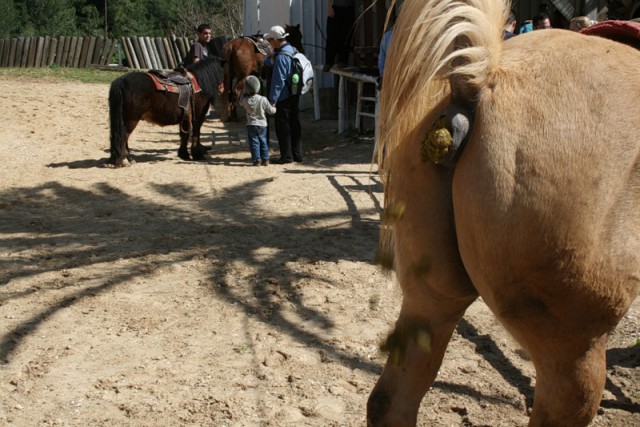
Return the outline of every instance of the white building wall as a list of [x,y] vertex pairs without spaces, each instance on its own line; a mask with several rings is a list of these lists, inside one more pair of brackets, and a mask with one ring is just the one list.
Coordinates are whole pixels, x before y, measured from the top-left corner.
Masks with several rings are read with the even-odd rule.
[[[245,35],[264,34],[274,25],[300,25],[303,36],[303,42],[306,55],[313,64],[320,65],[324,63],[324,55],[326,43],[326,32],[327,0],[244,0],[244,26],[243,31]],[[328,87],[333,86],[333,74],[316,71],[316,77],[324,76],[318,80],[322,87]]]

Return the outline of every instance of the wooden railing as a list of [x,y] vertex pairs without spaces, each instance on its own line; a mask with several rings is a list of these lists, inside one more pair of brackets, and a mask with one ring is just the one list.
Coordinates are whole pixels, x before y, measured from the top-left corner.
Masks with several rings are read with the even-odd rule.
[[118,44],[129,68],[142,69],[174,69],[186,55],[192,42],[187,37],[121,37],[118,41],[99,36],[95,37],[61,36],[56,38],[47,36],[45,37],[16,37],[9,39],[0,39],[0,67],[43,67],[54,65],[65,67],[82,68],[92,66],[107,66],[111,63]]

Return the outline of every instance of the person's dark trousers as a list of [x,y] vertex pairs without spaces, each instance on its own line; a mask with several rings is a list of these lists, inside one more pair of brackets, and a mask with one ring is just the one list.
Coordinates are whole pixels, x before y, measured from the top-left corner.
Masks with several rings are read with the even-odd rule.
[[346,65],[348,61],[354,22],[355,18],[355,9],[353,6],[349,7],[338,7],[334,6],[334,17],[327,17],[327,35],[326,48],[325,65],[333,65],[336,61]]
[[299,119],[299,96],[292,96],[276,104],[275,124],[275,128],[280,150],[280,161],[285,162],[295,161],[300,163],[303,159],[301,137],[301,127]]

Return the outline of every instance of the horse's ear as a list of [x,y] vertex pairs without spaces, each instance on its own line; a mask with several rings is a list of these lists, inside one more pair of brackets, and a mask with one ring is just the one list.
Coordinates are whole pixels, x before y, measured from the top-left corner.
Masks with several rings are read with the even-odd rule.
[[297,28],[299,31],[300,27],[300,24],[298,24],[294,27]]

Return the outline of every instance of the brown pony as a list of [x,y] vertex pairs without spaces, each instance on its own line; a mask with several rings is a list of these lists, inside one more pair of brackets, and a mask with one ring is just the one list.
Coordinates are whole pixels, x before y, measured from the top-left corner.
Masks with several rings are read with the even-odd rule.
[[178,155],[182,160],[189,160],[190,156],[187,147],[187,141],[191,138],[191,154],[194,160],[203,160],[206,150],[200,143],[200,129],[210,104],[210,100],[214,99],[222,78],[222,69],[219,59],[212,58],[187,66],[186,71],[194,77],[201,89],[190,98],[186,109],[179,106],[179,94],[174,92],[158,90],[151,76],[144,72],[130,72],[112,82],[109,94],[110,120],[110,157],[107,163],[117,167],[125,165],[125,160],[130,162],[133,160],[128,144],[129,137],[141,119],[162,126],[180,124],[179,132],[181,142]]
[[[221,101],[221,117],[222,121],[231,120],[237,120],[236,107],[237,100],[243,88],[245,78],[250,75],[254,75],[265,80],[269,80],[269,74],[264,68],[265,52],[270,53],[270,45],[262,39],[262,34],[249,37],[245,36],[236,38],[229,41],[222,48],[222,58],[224,62],[224,95]],[[298,23],[296,26],[286,25],[284,31],[289,34],[286,40],[303,53],[302,36]]]
[[536,388],[529,426],[587,426],[597,412],[606,379],[606,353],[608,337],[640,291],[640,73],[640,52],[613,41],[562,30],[534,31],[503,42],[500,36],[509,11],[508,0],[405,0],[394,32],[381,95],[379,166],[385,182],[385,209],[382,226],[380,260],[394,268],[404,296],[399,317],[384,346],[391,353],[367,404],[368,425],[415,425],[421,399],[434,382],[453,331],[469,305],[479,296],[530,356],[536,370]]

